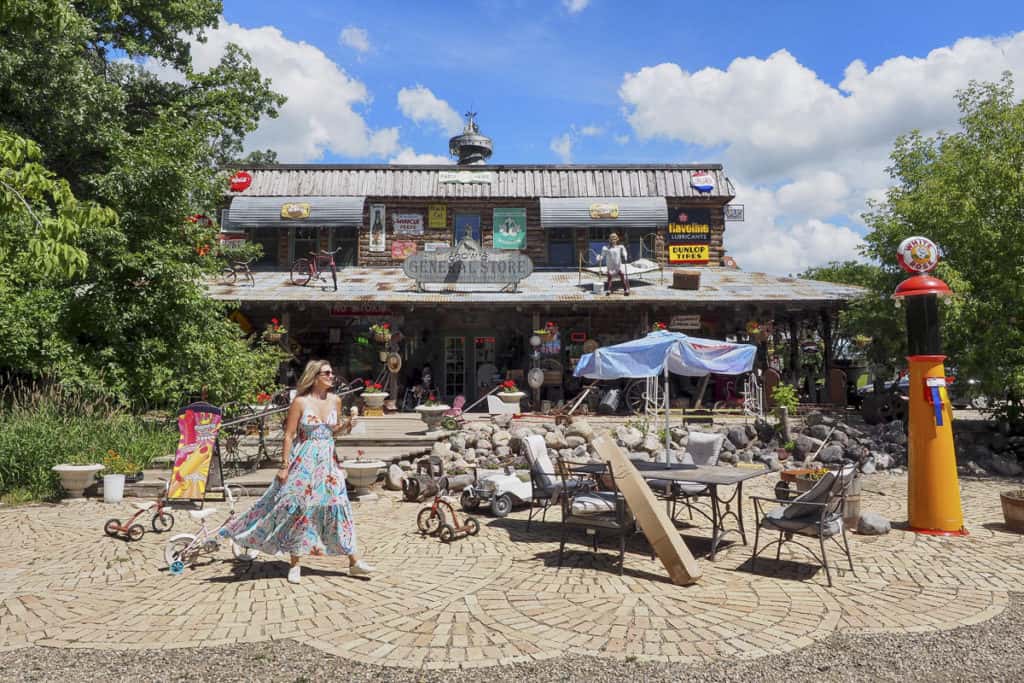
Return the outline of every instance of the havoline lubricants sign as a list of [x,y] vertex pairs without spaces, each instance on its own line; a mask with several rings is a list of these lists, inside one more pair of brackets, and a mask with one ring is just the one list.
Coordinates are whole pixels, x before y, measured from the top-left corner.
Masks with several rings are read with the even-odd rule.
[[668,223],[668,260],[670,264],[705,264],[709,262],[710,230],[710,209],[692,209],[682,210],[674,217],[678,220]]

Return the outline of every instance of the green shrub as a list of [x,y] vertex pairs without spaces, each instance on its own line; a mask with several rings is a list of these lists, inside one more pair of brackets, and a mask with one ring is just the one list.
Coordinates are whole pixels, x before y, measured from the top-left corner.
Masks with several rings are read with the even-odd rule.
[[799,400],[795,387],[789,384],[781,383],[773,387],[771,397],[776,406],[781,407],[785,407],[791,415],[796,412]]
[[2,395],[0,405],[0,495],[16,492],[19,499],[29,496],[36,500],[60,498],[58,477],[50,468],[63,463],[76,464],[102,463],[110,450],[116,451],[135,468],[144,470],[155,457],[173,452],[177,439],[177,430],[165,423],[148,423],[101,400],[85,400],[55,388],[46,390],[14,390]]

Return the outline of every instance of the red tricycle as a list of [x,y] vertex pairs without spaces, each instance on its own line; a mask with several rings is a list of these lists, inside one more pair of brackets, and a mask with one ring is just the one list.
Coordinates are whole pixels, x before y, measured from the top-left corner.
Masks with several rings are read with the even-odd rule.
[[479,533],[480,526],[478,521],[472,517],[465,517],[461,522],[453,507],[452,502],[447,496],[447,490],[438,490],[431,505],[423,507],[417,515],[417,525],[421,533],[425,535],[432,535],[437,534],[442,542],[449,543],[461,534],[474,535]]
[[152,510],[151,525],[154,532],[163,532],[171,530],[174,524],[174,518],[170,511],[164,509],[168,506],[166,498],[162,498],[156,501],[134,502],[130,503],[136,512],[128,521],[123,524],[116,517],[107,521],[104,526],[104,532],[109,536],[114,537],[121,535],[131,541],[141,540],[145,533],[144,525],[135,521],[145,512]]

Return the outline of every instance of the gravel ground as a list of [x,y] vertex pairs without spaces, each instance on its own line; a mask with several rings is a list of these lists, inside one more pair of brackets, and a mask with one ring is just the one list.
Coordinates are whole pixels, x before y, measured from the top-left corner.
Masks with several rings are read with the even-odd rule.
[[837,635],[802,650],[742,663],[722,664],[711,669],[653,664],[588,657],[568,658],[551,662],[466,671],[424,671],[363,665],[325,654],[291,640],[198,649],[131,652],[26,648],[0,654],[0,681],[80,681],[84,679],[111,681],[230,681],[239,680],[287,682],[337,680],[386,683],[412,681],[584,681],[592,683],[607,681],[663,681],[693,679],[709,681],[830,681],[853,680],[896,681],[1024,681],[1024,595],[1015,595],[1004,614],[981,624],[938,633],[892,636]]

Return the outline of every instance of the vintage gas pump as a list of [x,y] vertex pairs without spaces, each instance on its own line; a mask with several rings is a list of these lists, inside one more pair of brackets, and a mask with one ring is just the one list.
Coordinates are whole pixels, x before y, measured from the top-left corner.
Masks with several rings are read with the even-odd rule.
[[938,318],[938,297],[951,295],[951,291],[943,281],[928,274],[937,264],[939,256],[937,246],[925,237],[912,237],[903,241],[898,248],[898,260],[902,268],[913,274],[896,287],[893,297],[905,301],[908,339],[909,385],[908,390],[909,403],[908,444],[909,452],[908,495],[908,523],[913,532],[941,535],[965,535],[969,532],[964,528],[952,430],[952,410],[947,391]]

